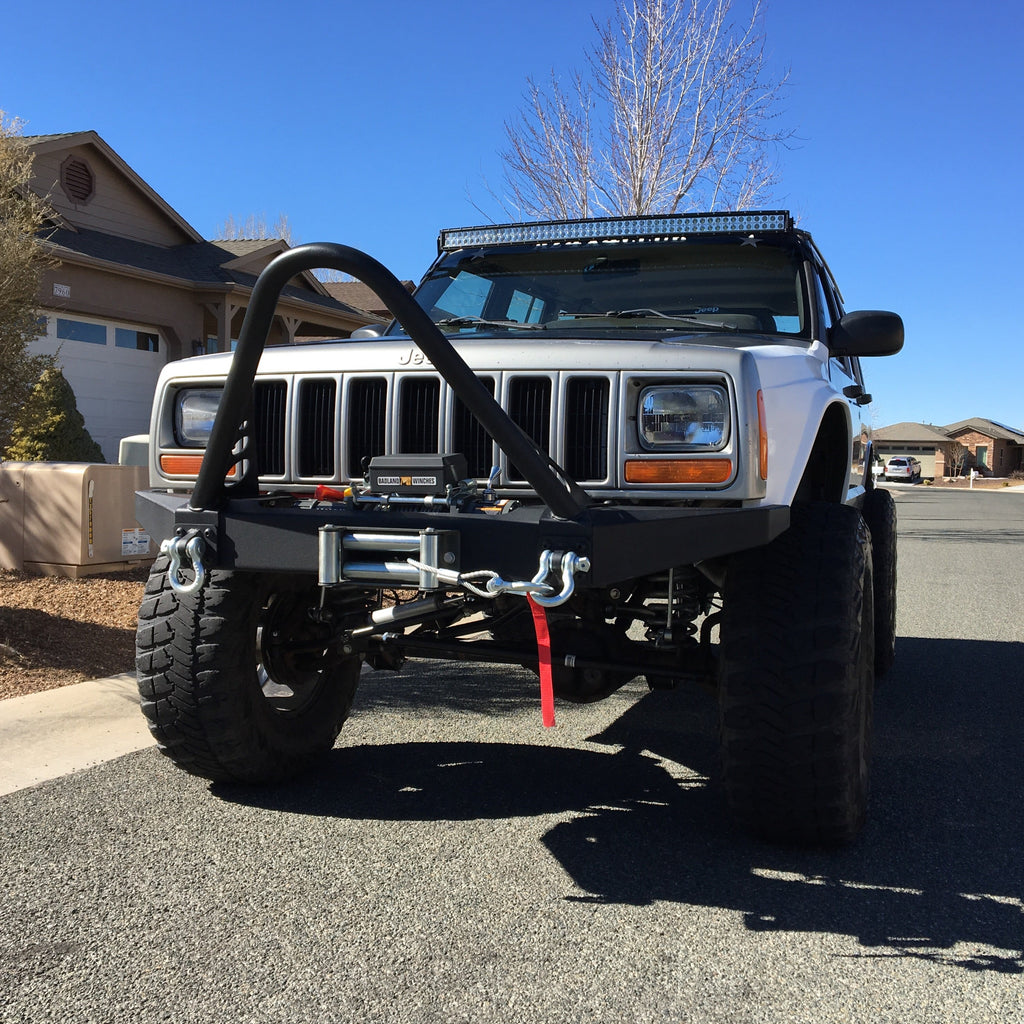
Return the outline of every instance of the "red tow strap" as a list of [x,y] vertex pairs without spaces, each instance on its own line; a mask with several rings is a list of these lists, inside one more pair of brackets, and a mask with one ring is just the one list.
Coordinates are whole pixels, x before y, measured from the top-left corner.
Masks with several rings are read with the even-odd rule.
[[545,609],[528,595],[527,599],[532,611],[537,641],[542,719],[545,728],[553,727],[555,723],[552,669],[550,637]]

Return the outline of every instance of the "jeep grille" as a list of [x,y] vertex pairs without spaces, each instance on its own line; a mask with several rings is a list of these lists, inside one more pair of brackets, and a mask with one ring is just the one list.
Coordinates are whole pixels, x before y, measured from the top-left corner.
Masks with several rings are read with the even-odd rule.
[[312,379],[300,381],[299,398],[297,422],[298,438],[298,472],[301,477],[333,477],[335,464],[335,414],[337,385],[334,379]]
[[564,459],[566,471],[575,479],[599,479],[607,475],[608,459],[608,431],[609,381],[605,378],[571,378],[566,386]]
[[[507,411],[511,419],[543,449],[550,452],[550,426],[552,381],[545,377],[516,377],[510,382]],[[524,476],[518,468],[510,464],[508,472],[508,479],[519,482],[524,481]]]
[[345,439],[346,473],[353,478],[362,475],[362,459],[385,454],[387,449],[386,430],[387,382],[386,378],[356,378],[348,384]]
[[[255,422],[261,476],[286,476],[288,423],[295,439],[293,479],[298,482],[330,478],[345,480],[363,476],[364,460],[391,450],[401,453],[460,452],[466,456],[470,477],[485,480],[499,453],[477,419],[439,376],[418,373],[395,376],[357,376],[338,378],[299,378],[290,390],[284,381],[258,381],[255,388],[256,413]],[[610,376],[529,375],[509,375],[499,399],[512,420],[578,480],[594,482],[609,479],[612,419],[610,413],[612,389]],[[507,481],[525,483],[522,473],[513,465],[505,465]],[[498,377],[484,375],[479,378],[492,395],[498,394]],[[342,424],[340,438],[335,424]]]
[[[465,454],[470,476],[478,479],[487,478],[494,459],[492,440],[476,418],[465,405],[461,399],[456,396],[454,401],[451,450]],[[495,380],[490,377],[481,377],[481,381],[493,398],[495,391]]]
[[440,393],[440,379],[431,377],[407,377],[402,379],[399,388],[398,453],[427,453],[439,451]]
[[287,385],[282,381],[256,382],[254,389],[254,414],[255,436],[259,456],[258,471],[260,475],[279,476],[285,473],[285,433]]

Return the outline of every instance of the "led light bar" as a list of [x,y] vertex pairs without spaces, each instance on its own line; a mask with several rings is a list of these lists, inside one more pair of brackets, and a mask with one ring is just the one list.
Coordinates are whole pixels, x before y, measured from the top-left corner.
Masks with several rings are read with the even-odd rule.
[[447,229],[442,231],[438,240],[439,253],[472,246],[535,243],[579,243],[614,240],[684,240],[687,235],[737,232],[741,233],[783,231],[791,229],[794,222],[787,211],[762,211],[758,212],[688,214],[626,218],[604,218],[581,220],[532,222]]

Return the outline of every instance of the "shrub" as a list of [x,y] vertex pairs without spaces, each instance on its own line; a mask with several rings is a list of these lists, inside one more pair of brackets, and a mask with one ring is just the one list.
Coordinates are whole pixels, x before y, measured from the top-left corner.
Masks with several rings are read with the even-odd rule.
[[58,461],[102,463],[106,461],[99,446],[90,436],[76,402],[73,390],[59,368],[52,367],[45,370],[21,410],[11,436],[11,441],[5,453],[6,458],[19,461]]
[[55,262],[43,243],[50,212],[47,201],[33,193],[33,155],[21,135],[21,121],[7,118],[0,110],[0,455],[10,442],[12,430],[19,412],[44,368],[54,364],[51,356],[30,354],[29,345],[40,333],[37,299],[41,272]]

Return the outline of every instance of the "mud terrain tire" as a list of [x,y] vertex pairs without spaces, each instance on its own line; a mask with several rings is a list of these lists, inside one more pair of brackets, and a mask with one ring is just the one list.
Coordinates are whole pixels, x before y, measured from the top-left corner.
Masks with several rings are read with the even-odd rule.
[[872,546],[875,641],[875,668],[876,680],[888,672],[895,659],[897,560],[897,514],[895,502],[889,490],[873,489],[866,494],[863,515],[871,534]]
[[871,537],[858,509],[834,503],[794,507],[790,528],[769,545],[734,556],[727,571],[722,615],[719,705],[724,787],[734,816],[742,826],[764,839],[803,845],[836,845],[852,841],[863,825],[867,801],[874,673],[874,645]]
[[280,781],[304,771],[331,749],[351,706],[359,676],[360,660],[319,650],[304,608],[315,601],[308,585],[290,578],[213,571],[199,592],[183,596],[170,588],[165,557],[153,566],[139,614],[137,638],[137,670],[142,709],[161,751],[187,772],[216,781],[258,783]]

